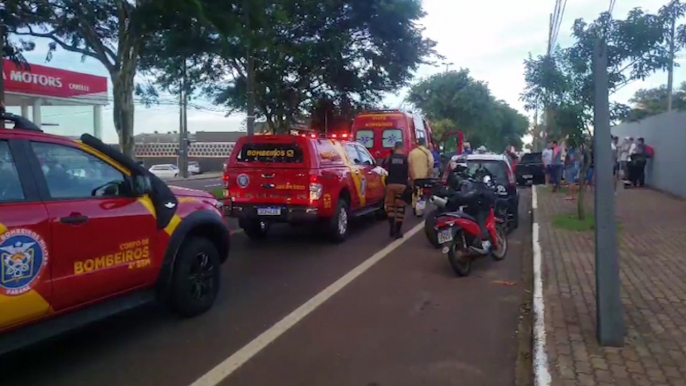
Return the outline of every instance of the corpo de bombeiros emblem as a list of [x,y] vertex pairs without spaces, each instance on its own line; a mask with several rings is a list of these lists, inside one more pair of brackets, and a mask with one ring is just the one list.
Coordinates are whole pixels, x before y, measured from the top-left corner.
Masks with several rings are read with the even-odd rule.
[[14,296],[22,294],[29,291],[39,281],[40,277],[48,262],[48,249],[46,243],[40,235],[29,229],[18,228],[7,231],[0,236],[0,295]]

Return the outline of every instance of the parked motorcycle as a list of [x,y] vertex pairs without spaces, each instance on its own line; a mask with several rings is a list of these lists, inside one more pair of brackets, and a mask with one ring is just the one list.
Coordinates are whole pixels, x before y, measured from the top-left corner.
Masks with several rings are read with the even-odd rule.
[[435,217],[434,229],[436,233],[436,240],[443,253],[447,255],[451,266],[457,275],[466,276],[470,274],[473,260],[479,257],[489,255],[496,260],[501,260],[505,258],[508,246],[506,232],[503,219],[495,216],[495,207],[498,199],[493,190],[492,176],[486,175],[480,181],[472,179],[472,190],[452,191],[446,198],[434,194],[431,198],[431,202],[439,208],[454,208],[458,206],[458,210],[447,211],[439,214]]

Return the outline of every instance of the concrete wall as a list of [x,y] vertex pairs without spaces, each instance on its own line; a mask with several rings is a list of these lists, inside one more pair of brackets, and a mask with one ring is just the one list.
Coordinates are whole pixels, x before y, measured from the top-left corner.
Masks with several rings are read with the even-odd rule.
[[673,111],[648,118],[639,122],[621,124],[612,128],[612,133],[620,138],[620,142],[625,136],[641,137],[645,138],[646,143],[654,148],[655,152],[654,158],[648,161],[646,168],[646,183],[656,188],[686,198],[686,173],[683,169],[684,156],[686,156],[686,112]]

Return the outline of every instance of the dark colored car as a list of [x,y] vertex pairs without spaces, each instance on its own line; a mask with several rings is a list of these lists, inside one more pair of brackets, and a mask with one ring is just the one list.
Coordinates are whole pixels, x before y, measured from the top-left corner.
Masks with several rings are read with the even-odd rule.
[[542,160],[542,152],[531,152],[523,155],[516,169],[516,180],[519,185],[536,185],[545,183],[545,169]]
[[472,174],[477,169],[483,167],[493,176],[497,185],[497,191],[499,198],[507,200],[508,204],[507,210],[508,218],[506,220],[508,229],[513,230],[517,228],[519,223],[518,211],[519,201],[519,193],[516,185],[514,172],[509,160],[507,157],[501,154],[472,154],[467,156],[466,160]]

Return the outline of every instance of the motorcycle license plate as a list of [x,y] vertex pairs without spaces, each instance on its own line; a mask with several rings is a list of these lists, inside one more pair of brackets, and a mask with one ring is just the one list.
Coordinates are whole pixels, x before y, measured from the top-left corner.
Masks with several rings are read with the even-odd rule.
[[528,178],[533,178],[533,175],[531,174],[527,174],[523,175],[523,178],[530,179]]
[[438,236],[438,243],[441,244],[447,243],[452,241],[453,239],[453,233],[451,229],[447,229],[439,231]]

